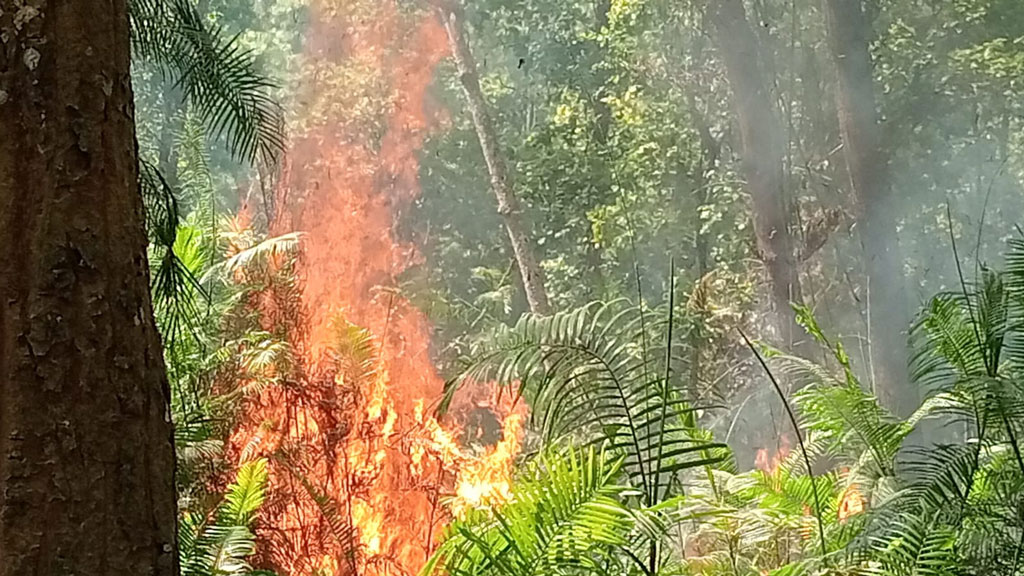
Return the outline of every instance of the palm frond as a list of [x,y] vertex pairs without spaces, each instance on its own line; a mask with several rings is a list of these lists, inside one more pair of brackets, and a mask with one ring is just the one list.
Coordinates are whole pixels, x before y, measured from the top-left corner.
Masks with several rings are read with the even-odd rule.
[[[780,360],[786,373],[803,373],[810,384],[800,389],[794,396],[803,418],[804,425],[814,432],[814,439],[828,443],[829,453],[850,464],[857,464],[860,472],[868,473],[875,478],[895,475],[895,460],[902,444],[914,427],[909,423],[898,419],[882,407],[874,396],[864,390],[858,381],[852,378],[840,379],[831,376],[819,377],[826,369],[802,358],[785,357]],[[864,458],[865,452],[870,458]]]
[[248,526],[264,501],[265,493],[265,487],[268,475],[266,461],[261,459],[243,464],[237,474],[234,484],[228,489],[223,506],[219,514],[220,520],[231,522],[237,525]]
[[193,105],[214,137],[225,139],[229,149],[237,158],[253,163],[257,161],[274,164],[284,146],[284,131],[281,109],[270,94],[274,84],[257,71],[252,53],[241,46],[237,37],[229,38],[220,27],[206,20],[189,0],[134,0],[129,4],[133,48],[139,56],[154,63],[180,87],[188,102]]
[[196,513],[187,514],[182,523],[181,567],[183,576],[252,576],[254,572],[247,559],[255,553],[256,542],[250,526],[264,499],[267,479],[267,464],[265,460],[255,460],[242,465],[237,474],[235,482],[229,487],[222,503],[213,514],[206,518]]
[[194,336],[202,319],[198,303],[207,296],[196,276],[204,264],[198,252],[192,249],[197,235],[194,230],[181,231],[182,221],[176,194],[156,167],[144,161],[139,162],[139,181],[145,209],[146,226],[152,247],[150,260],[154,267],[151,276],[151,289],[156,315],[161,325],[161,331],[171,347],[183,336]]
[[186,417],[175,420],[175,452],[177,457],[179,477],[186,470],[201,463],[209,463],[220,457],[223,447],[223,442],[215,437],[213,429],[207,419]]
[[960,573],[954,546],[956,539],[956,531],[926,515],[905,516],[890,524],[884,532],[872,538],[870,553],[859,572],[866,575],[879,576],[949,576]]
[[[264,271],[276,262],[295,254],[302,236],[301,232],[294,232],[264,239],[254,244],[243,247],[224,261],[210,268],[203,280],[219,274],[227,278],[231,278],[238,274],[256,271]],[[229,232],[229,236],[233,234]]]

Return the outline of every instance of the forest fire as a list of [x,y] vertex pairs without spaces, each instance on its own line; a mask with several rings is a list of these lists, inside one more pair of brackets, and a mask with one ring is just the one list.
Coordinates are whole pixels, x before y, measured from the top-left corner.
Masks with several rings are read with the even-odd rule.
[[[840,523],[845,523],[849,518],[865,512],[867,506],[867,502],[864,496],[859,489],[856,482],[850,482],[840,496],[837,513],[837,518]],[[850,481],[850,472],[849,468],[844,466],[840,470],[840,476]]]
[[[294,352],[288,380],[262,391],[248,403],[244,421],[231,440],[240,460],[264,455],[270,458],[269,493],[257,531],[261,541],[259,562],[291,576],[414,575],[425,561],[451,515],[507,495],[522,434],[523,406],[483,384],[456,399],[443,423],[433,413],[444,386],[430,358],[430,323],[396,289],[398,275],[419,260],[416,248],[397,239],[394,229],[398,213],[419,195],[417,151],[437,121],[427,94],[435,66],[448,54],[445,32],[432,15],[408,13],[391,0],[369,2],[322,0],[313,2],[305,52],[308,62],[301,89],[307,104],[275,201],[274,234],[299,231],[303,234],[298,264],[300,304],[291,307],[274,298],[262,306],[268,331],[286,332]],[[486,414],[491,427],[471,422]],[[368,81],[354,84],[352,70]]]
[[775,476],[781,465],[788,457],[791,450],[790,441],[787,435],[782,435],[779,440],[774,455],[769,455],[768,449],[762,448],[757,451],[755,459],[755,467],[771,476]]
[[855,485],[851,484],[842,494],[838,510],[838,521],[844,522],[851,517],[860,514],[865,511],[865,500]]

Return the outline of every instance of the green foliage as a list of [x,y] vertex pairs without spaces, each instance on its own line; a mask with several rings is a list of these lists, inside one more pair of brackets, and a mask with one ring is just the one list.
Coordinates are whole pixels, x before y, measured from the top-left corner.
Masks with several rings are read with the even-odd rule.
[[[495,336],[492,343],[477,354],[477,360],[449,386],[449,396],[464,381],[495,381],[508,386],[515,385],[530,404],[535,425],[545,443],[553,444],[571,437],[594,443],[604,443],[624,457],[623,470],[642,491],[645,503],[652,506],[665,496],[670,478],[679,471],[718,462],[724,445],[704,440],[695,426],[695,409],[669,382],[676,343],[662,338],[660,354],[656,353],[655,334],[649,312],[621,301],[605,304],[596,304],[546,317],[526,315],[513,327]],[[659,322],[658,326],[671,326],[671,320]]]
[[[747,255],[745,201],[735,176],[704,153],[694,125],[708,123],[716,136],[725,130],[720,85],[716,87],[710,114],[702,95],[695,100],[679,87],[687,71],[662,51],[661,42],[694,34],[681,21],[699,10],[684,3],[675,7],[652,2],[569,2],[554,11],[546,2],[490,0],[467,7],[470,37],[497,128],[531,237],[535,239],[553,303],[559,309],[577,308],[590,301],[635,297],[634,262],[642,268],[644,292],[661,293],[669,283],[665,268],[669,254],[681,264],[683,283],[696,284],[711,267],[725,280],[720,300],[743,312],[751,301],[751,285],[743,280]],[[486,196],[477,192],[486,188],[486,170],[458,92],[458,79],[445,67],[438,80],[442,102],[453,114],[453,128],[432,138],[423,157],[424,200],[411,217],[437,223],[434,240],[428,246],[430,291],[439,294],[427,305],[448,343],[467,332],[483,335],[498,322],[514,322],[525,307],[520,293],[507,311],[489,311],[491,322],[476,321],[482,313],[474,298],[490,290],[457,271],[481,267],[505,271],[511,256],[493,235],[501,224]],[[460,353],[469,352],[462,338]]]
[[803,424],[814,431],[813,442],[822,447],[825,454],[850,468],[849,482],[872,499],[876,486],[885,490],[889,482],[896,477],[896,459],[902,445],[917,423],[927,412],[916,414],[906,421],[900,420],[879,404],[877,398],[861,383],[842,344],[831,342],[822,331],[810,310],[804,307],[797,307],[797,320],[814,340],[825,349],[842,372],[838,378],[826,367],[796,356],[781,356],[778,361],[784,373],[797,388],[795,399],[803,416]]
[[[1019,283],[1020,242],[1013,242],[1005,273],[979,266],[976,285],[961,284],[961,291],[937,295],[924,310],[914,330],[916,379],[932,393],[917,412],[903,423],[884,411],[861,389],[840,346],[832,349],[837,364],[842,367],[846,378],[836,379],[800,360],[788,359],[811,383],[797,394],[809,428],[824,442],[829,455],[853,466],[847,479],[870,497],[871,509],[862,533],[848,549],[848,563],[862,573],[887,575],[1017,573],[1024,534],[1018,488],[1024,480],[1024,466],[1018,445],[1021,400],[1020,357],[1012,345],[1022,328]],[[937,437],[921,447],[910,433],[929,420],[963,430],[953,442]],[[804,322],[823,344],[829,345],[804,310]]]
[[242,465],[237,474],[235,482],[229,486],[221,504],[212,513],[187,512],[181,520],[179,530],[180,538],[179,551],[183,576],[247,576],[270,575],[265,571],[254,571],[246,561],[255,551],[255,538],[252,532],[252,524],[264,500],[267,477],[266,460],[256,460]]
[[[586,537],[586,542],[566,541],[564,551],[556,537],[538,542],[529,539],[535,528],[540,535],[556,535],[565,518],[557,515],[546,516],[532,508],[517,509],[516,498],[499,512],[483,511],[473,522],[490,522],[491,513],[501,529],[494,534],[495,541],[477,541],[469,536],[475,529],[456,527],[455,550],[440,551],[432,562],[443,562],[452,554],[457,560],[459,573],[475,574],[496,566],[505,573],[607,573],[617,569],[629,573],[668,573],[678,567],[678,557],[661,545],[687,474],[700,469],[712,475],[712,466],[727,458],[725,445],[708,440],[708,434],[697,426],[696,410],[671,383],[679,345],[673,338],[674,302],[670,292],[667,317],[655,322],[651,312],[622,301],[592,305],[546,317],[526,315],[515,325],[496,335],[448,388],[449,397],[462,383],[493,380],[517,390],[531,405],[534,424],[543,446],[554,447],[570,440],[589,449],[588,466],[567,466],[542,455],[535,465],[553,476],[534,477],[528,491],[554,497],[564,489],[551,487],[549,482],[568,482],[555,472],[580,468],[590,470],[595,466],[593,452],[598,446],[621,459],[610,472],[587,472],[587,484],[597,491],[596,477],[609,484],[615,479],[632,488],[630,497],[622,501],[632,511],[628,514],[605,500],[599,510],[607,516],[605,531],[593,533],[573,528],[572,539]],[[541,561],[526,553],[510,565],[504,555],[526,545],[527,549],[544,549],[556,545],[558,554]],[[519,528],[506,533],[502,515],[508,510],[534,520],[534,528]],[[580,496],[592,493],[577,488],[574,492]],[[567,507],[545,504],[543,509]],[[624,521],[631,517],[635,531]]]
[[[649,414],[645,404],[620,410],[619,398],[648,400],[654,385],[620,396],[616,384],[643,380],[645,339],[625,334],[650,334],[650,322],[629,307],[594,306],[545,318],[527,318],[496,340],[497,345],[464,375],[464,379],[492,378],[519,386],[535,408],[539,431],[549,444],[571,436],[592,445],[602,443],[623,456],[620,477],[636,488],[636,499],[623,489],[618,504],[654,519],[645,541],[661,551],[675,547],[685,550],[685,564],[677,564],[669,554],[650,566],[639,560],[643,552],[614,539],[631,530],[629,522],[606,522],[617,531],[595,535],[580,531],[586,541],[573,543],[571,550],[588,552],[591,563],[556,555],[561,564],[543,568],[550,573],[666,573],[682,566],[692,574],[853,574],[893,576],[1018,573],[1024,543],[1024,468],[1018,443],[1022,395],[1018,338],[1022,327],[1024,242],[1013,242],[1004,273],[979,266],[977,286],[937,296],[923,312],[914,332],[916,375],[933,393],[906,421],[895,417],[864,387],[842,345],[827,338],[808,309],[797,309],[799,320],[828,355],[829,367],[796,357],[777,355],[771,361],[788,381],[800,387],[795,396],[815,466],[829,468],[810,477],[800,454],[791,454],[765,470],[738,473],[710,458],[668,470],[687,486],[681,491],[670,480],[652,501],[646,497],[642,463],[651,461],[629,457],[639,452],[620,437],[622,430],[641,430],[652,423],[633,416]],[[454,561],[456,574],[531,573],[524,565],[504,564],[533,531],[512,529],[527,523],[513,501],[504,508],[477,511],[476,516],[454,526],[430,570]],[[519,485],[549,496],[560,490],[554,477],[528,475]],[[962,428],[950,441],[937,436],[923,445],[916,435],[934,423]],[[828,552],[822,556],[815,533],[819,516]],[[537,528],[553,521],[537,515],[526,515]],[[558,469],[541,457],[537,469]],[[690,428],[689,439],[702,438],[699,430]],[[503,522],[505,509],[516,521]],[[720,449],[707,443],[706,454]],[[590,410],[575,407],[585,401]]]
[[628,508],[624,501],[629,489],[616,484],[620,463],[593,448],[585,449],[569,448],[564,453],[552,452],[537,459],[524,470],[507,504],[492,509],[474,510],[448,527],[444,542],[423,570],[422,575],[473,576],[477,575],[516,576],[555,574],[605,574],[623,570],[614,551],[628,549],[631,534],[637,527],[639,513]]
[[[867,574],[1018,574],[1024,534],[1023,465],[1018,446],[1022,408],[1024,242],[1014,239],[1004,269],[957,270],[936,238],[973,236],[977,261],[1000,247],[1010,219],[1024,210],[1020,87],[1024,25],[1017,0],[865,1],[891,197],[868,207],[854,203],[834,101],[836,86],[819,2],[807,0],[746,1],[760,60],[786,126],[782,200],[792,214],[805,306],[796,315],[820,348],[797,357],[778,353],[770,361],[794,396],[817,476],[812,484],[798,454],[783,458],[777,469],[745,471],[751,458],[730,454],[707,428],[736,445],[742,433],[765,446],[764,386],[737,351],[736,326],[771,339],[765,316],[763,266],[751,233],[752,210],[741,170],[742,133],[729,106],[731,94],[700,2],[483,0],[465,5],[471,43],[527,227],[542,260],[556,316],[525,318],[521,286],[487,188],[486,171],[450,64],[440,66],[426,109],[442,109],[419,156],[422,196],[397,222],[427,257],[402,278],[401,289],[435,321],[438,364],[447,372],[460,357],[473,360],[449,392],[465,380],[494,379],[516,389],[534,412],[520,497],[499,509],[478,511],[452,528],[435,567],[457,566],[453,573]],[[207,2],[134,0],[132,20],[140,110],[141,183],[146,202],[156,308],[171,367],[183,502],[200,501],[225,466],[221,447],[238,404],[266,387],[286,385],[287,368],[296,363],[285,329],[270,330],[246,300],[271,289],[290,313],[301,307],[294,269],[300,233],[273,238],[266,231],[274,209],[263,173],[254,185],[210,151],[206,136],[224,140],[235,159],[266,164],[282,149],[283,130],[271,83],[258,72],[269,58],[281,72],[302,55],[303,6],[293,1]],[[875,382],[872,344],[861,333],[873,311],[858,239],[864,209],[893,216],[908,278],[905,303],[934,294],[913,330],[913,382]],[[297,120],[300,127],[338,118],[375,138],[386,133],[392,99],[380,97],[382,75],[366,62],[316,66],[319,96]],[[876,400],[880,386],[914,386],[928,395],[920,408],[904,421]],[[688,302],[655,309],[648,298],[674,283],[667,255],[680,262]],[[606,497],[607,532],[561,513]],[[255,225],[228,229],[222,224],[242,185]],[[344,355],[358,365],[370,336],[341,326]],[[987,205],[981,221],[948,222],[941,199],[968,211]],[[338,502],[307,484],[325,517],[338,519]],[[821,515],[829,557],[820,558],[809,510]],[[746,423],[709,402],[735,407],[740,397],[757,417]],[[246,386],[212,392],[220,374],[240,375]],[[856,493],[865,511],[840,519]],[[340,541],[349,541],[351,526],[331,521]],[[551,447],[571,440],[581,447],[561,454]],[[261,32],[236,36],[226,31],[251,27]]]
[[[212,254],[192,251],[192,262],[185,262],[180,251],[195,246],[194,237],[178,238],[186,216],[197,207],[182,205],[185,198],[202,201],[200,222],[192,222],[210,237],[214,236],[216,201],[206,156],[205,135],[224,140],[228,151],[239,160],[273,166],[285,147],[282,111],[270,91],[275,85],[256,69],[253,51],[243,48],[236,37],[230,38],[189,0],[135,0],[129,3],[135,68],[149,63],[166,82],[161,96],[166,117],[159,133],[159,162],[150,162],[144,153],[140,159],[139,179],[146,211],[146,222],[151,242],[152,292],[163,335],[173,348],[185,338],[195,337],[202,322],[203,301],[210,297],[197,280]],[[180,132],[180,142],[170,142],[176,126]]]
[[193,106],[210,132],[217,138],[225,137],[230,151],[241,160],[273,163],[283,149],[284,139],[280,108],[269,92],[274,85],[255,70],[252,53],[239,45],[237,38],[227,38],[221,28],[208,22],[189,0],[174,0],[167,2],[152,0],[133,0],[130,4],[133,45],[136,55],[153,62],[181,88],[187,102]]
[[[257,548],[252,528],[256,513],[264,498],[267,469],[264,461],[249,462],[238,470],[236,481],[226,492],[221,505],[209,512],[203,504],[217,497],[217,481],[231,472],[233,464],[225,460],[224,447],[242,402],[268,386],[279,386],[293,361],[286,337],[262,330],[258,316],[248,304],[248,298],[269,286],[289,287],[297,238],[292,237],[265,239],[251,230],[231,225],[231,220],[222,220],[218,243],[212,242],[199,226],[190,223],[196,212],[177,229],[174,252],[195,282],[192,289],[173,292],[174,296],[193,308],[195,323],[183,337],[167,343],[166,357],[172,384],[172,409],[178,465],[176,478],[182,515],[180,523],[183,574],[193,576],[263,575],[267,573],[250,568],[249,559]],[[157,304],[157,321],[164,334],[176,334],[173,329],[181,311]],[[233,252],[233,258],[217,257],[210,244]],[[242,385],[232,388],[214,383],[238,382]],[[226,380],[222,374],[231,374],[235,377]]]
[[146,226],[151,241],[150,260],[152,269],[151,288],[157,316],[162,322],[161,331],[172,347],[180,338],[192,334],[201,320],[198,306],[205,293],[195,273],[204,267],[203,256],[195,248],[196,229],[184,229],[183,217],[175,193],[156,167],[143,160],[140,164],[140,185],[145,206]]

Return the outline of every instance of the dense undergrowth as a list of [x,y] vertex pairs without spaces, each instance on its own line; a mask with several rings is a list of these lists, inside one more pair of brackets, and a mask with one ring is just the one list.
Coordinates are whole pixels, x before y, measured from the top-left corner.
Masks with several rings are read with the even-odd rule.
[[[914,384],[923,397],[919,408],[907,418],[897,418],[878,403],[842,345],[823,332],[809,309],[797,308],[794,313],[825,359],[812,361],[758,345],[749,347],[753,358],[765,361],[761,386],[778,385],[777,405],[790,405],[795,419],[779,429],[783,450],[762,460],[758,469],[740,471],[728,447],[701,424],[725,407],[693,403],[687,385],[687,311],[669,294],[662,306],[651,309],[620,300],[541,317],[530,315],[482,340],[447,389],[453,396],[465,382],[496,380],[531,406],[531,430],[510,497],[469,512],[449,526],[423,574],[482,575],[573,574],[885,574],[1017,574],[1024,550],[1024,468],[1019,439],[1024,403],[1021,368],[1024,357],[1024,242],[1013,240],[1002,271],[982,267],[956,291],[936,295],[920,313],[911,332]],[[182,553],[190,574],[247,574],[255,544],[248,526],[258,514],[265,474],[259,461],[245,465],[223,498],[208,490],[232,471],[220,443],[239,404],[255,390],[281,384],[282,374],[268,368],[287,365],[290,349],[285,335],[262,331],[258,312],[247,303],[269,289],[283,295],[295,291],[290,260],[295,256],[296,238],[261,239],[237,227],[221,233],[220,243],[232,255],[216,267],[194,258],[194,274],[215,289],[205,328],[169,349],[178,392],[175,405],[183,508]],[[205,243],[200,231],[179,235],[181,255]],[[242,374],[245,386],[227,390],[216,384],[223,373]]]
[[[464,513],[444,530],[423,576],[616,575],[1016,575],[1024,572],[1024,463],[1019,440],[1024,406],[1024,242],[1011,239],[1003,269],[949,267],[920,281],[927,292],[954,278],[958,288],[932,296],[910,330],[911,378],[877,383],[869,349],[906,336],[877,333],[860,349],[817,325],[857,329],[869,291],[853,242],[838,231],[852,202],[833,188],[850,176],[835,156],[838,132],[813,48],[823,41],[814,26],[797,27],[803,4],[771,3],[793,23],[765,26],[761,59],[779,66],[774,84],[789,120],[784,187],[804,220],[788,224],[804,244],[792,246],[810,305],[792,310],[809,343],[793,355],[761,343],[776,341],[758,282],[768,259],[756,242],[757,209],[750,210],[741,138],[726,104],[732,93],[704,30],[703,3],[615,2],[601,15],[579,1],[569,17],[540,3],[527,8],[529,27],[500,1],[469,11],[487,92],[551,293],[555,315],[527,315],[490,198],[466,192],[487,187],[485,162],[464,152],[477,146],[457,95],[456,75],[442,66],[432,90],[455,120],[423,143],[419,173],[424,198],[409,209],[438,236],[420,239],[428,263],[392,282],[437,324],[438,366],[451,378],[440,414],[466,384],[494,380],[528,405],[532,416],[510,494]],[[180,551],[184,575],[257,576],[273,553],[255,536],[270,499],[267,468],[305,456],[281,448],[268,459],[246,459],[232,440],[245,404],[266,390],[295,390],[300,362],[293,321],[302,307],[297,269],[302,232],[272,236],[276,164],[286,143],[272,82],[255,71],[258,56],[294,68],[307,6],[288,0],[246,7],[215,1],[206,14],[189,1],[160,2],[132,2],[142,165],[155,306],[168,360],[177,443]],[[1014,192],[1020,143],[1010,136],[1019,119],[1014,89],[1021,67],[1012,2],[955,2],[922,16],[915,1],[880,7],[875,80],[886,89],[879,106],[887,117],[892,188],[910,190],[879,209],[901,211],[906,265],[928,275],[943,206],[914,187],[986,204],[995,184]],[[299,125],[339,121],[347,139],[377,145],[389,112],[404,98],[381,71],[342,59],[326,75],[330,85]],[[349,559],[366,554],[323,487],[295,475]],[[333,361],[357,371],[373,363],[372,335],[348,324],[332,349]],[[748,439],[732,435],[742,411],[772,413],[754,421],[752,434],[769,445],[750,467]],[[236,11],[261,28],[257,51],[216,24]],[[874,393],[885,387],[912,390],[919,398],[911,414],[894,415]],[[1018,213],[1018,194],[1007,194],[989,218]],[[662,269],[666,251],[685,259],[685,270]],[[377,15],[373,2],[351,2],[367,22]],[[659,306],[642,294],[661,288],[667,293]],[[237,167],[232,158],[255,165],[257,176]],[[917,118],[923,109],[936,110],[931,125]],[[210,140],[228,145],[211,155]],[[361,106],[337,113],[351,98]]]
[[[602,324],[601,308],[523,321],[500,340],[494,372],[508,382],[521,380],[542,429],[550,432],[510,503],[454,525],[431,570],[455,574],[615,573],[626,574],[1015,574],[1019,568],[1021,549],[1021,485],[1024,475],[1018,440],[1022,390],[1020,381],[1021,243],[1014,242],[1006,272],[985,269],[962,291],[935,296],[915,326],[915,378],[927,398],[913,415],[901,420],[883,409],[859,380],[842,345],[831,343],[807,309],[797,309],[799,321],[830,356],[826,365],[771,352],[768,364],[792,394],[800,429],[786,431],[799,447],[766,470],[738,472],[726,448],[708,443],[709,434],[697,427],[681,389],[658,376],[645,380],[633,364],[648,347],[615,331],[640,313]],[[667,441],[654,447],[641,444],[654,436],[688,446],[678,450]],[[582,448],[564,449],[568,436]],[[671,383],[674,372],[670,355],[666,370]],[[574,413],[573,400],[587,407]]]
[[798,447],[765,470],[738,472],[726,447],[710,442],[675,379],[673,355],[660,351],[665,369],[659,374],[648,360],[654,352],[643,333],[630,332],[643,313],[635,310],[616,317],[600,305],[548,318],[527,318],[501,336],[470,374],[485,366],[506,383],[521,382],[543,440],[519,479],[512,500],[454,524],[426,573],[447,574],[887,574],[1017,574],[1024,545],[1022,487],[1024,468],[1019,440],[1022,403],[1021,332],[1024,309],[1024,242],[1012,241],[1005,272],[984,268],[959,291],[936,295],[920,315],[914,329],[914,379],[926,397],[910,417],[901,420],[883,408],[860,381],[843,346],[829,341],[807,309],[797,309],[799,322],[830,357],[825,365],[765,350],[769,368],[792,394],[799,429],[785,431]]

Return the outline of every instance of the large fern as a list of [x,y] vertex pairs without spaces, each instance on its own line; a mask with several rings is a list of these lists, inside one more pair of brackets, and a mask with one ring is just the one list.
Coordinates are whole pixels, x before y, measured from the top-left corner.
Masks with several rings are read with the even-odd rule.
[[914,574],[1017,574],[1024,566],[1024,504],[1019,491],[1024,482],[1024,464],[1019,443],[1021,419],[1024,415],[1024,360],[1019,343],[1024,327],[1023,243],[1012,243],[1006,272],[979,266],[975,282],[967,282],[961,270],[960,290],[936,295],[925,309],[911,333],[916,350],[913,360],[915,380],[932,395],[917,414],[938,419],[958,432],[958,437],[904,448],[903,463],[898,470],[901,484],[888,500],[881,503],[867,527],[861,545],[852,548],[852,556],[864,573],[893,575]]
[[653,505],[664,498],[673,474],[721,460],[724,445],[707,440],[695,429],[695,409],[671,381],[672,341],[658,338],[657,328],[670,326],[671,322],[652,323],[649,312],[621,300],[608,304],[595,304],[546,317],[526,315],[514,326],[500,333],[465,371],[448,386],[449,396],[465,381],[495,381],[518,388],[531,407],[535,425],[545,442],[552,445],[569,437],[592,443],[605,443],[624,457],[623,470],[642,492],[645,505]]
[[471,511],[468,516],[449,526],[443,543],[423,569],[422,575],[443,574],[450,576],[540,576],[567,574],[605,574],[624,573],[617,551],[628,551],[629,536],[636,524],[636,515],[622,503],[628,488],[617,484],[620,462],[592,448],[570,449],[563,453],[549,452],[531,464],[517,483],[507,503],[496,508]]

